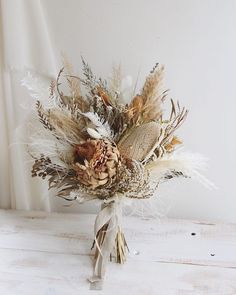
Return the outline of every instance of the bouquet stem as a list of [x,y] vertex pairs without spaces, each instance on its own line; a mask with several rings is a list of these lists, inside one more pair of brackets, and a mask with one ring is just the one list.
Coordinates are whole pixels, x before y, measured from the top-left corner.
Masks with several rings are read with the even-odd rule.
[[[126,260],[126,254],[128,249],[129,252],[129,249],[126,241],[125,236],[123,232],[119,226],[118,229],[114,243],[114,248],[113,252],[110,253],[110,258],[111,262],[113,257],[115,261],[115,262],[120,264],[124,264]],[[100,249],[101,249],[105,238],[107,229],[109,225],[109,223],[107,223],[100,229],[97,235],[97,241]],[[100,252],[94,241],[93,243],[92,250],[95,246],[95,250],[94,259],[97,260],[97,259],[100,254]]]
[[94,261],[94,278],[102,279],[105,273],[105,267],[108,260],[114,258],[116,263],[123,264],[126,260],[126,253],[128,249],[127,243],[123,232],[121,229],[121,218],[122,214],[121,205],[119,201],[113,201],[109,203],[103,204],[101,210],[98,215],[95,222],[95,239],[93,244],[92,249],[95,248]]
[[125,263],[126,259],[126,255],[127,249],[129,252],[129,250],[124,234],[121,229],[122,228],[118,227],[118,231],[116,236],[115,245],[115,259],[116,263],[122,264]]

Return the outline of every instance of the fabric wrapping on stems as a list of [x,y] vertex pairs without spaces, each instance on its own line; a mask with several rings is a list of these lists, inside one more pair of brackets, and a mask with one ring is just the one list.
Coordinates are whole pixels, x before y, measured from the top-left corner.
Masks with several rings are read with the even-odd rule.
[[[94,263],[94,274],[89,280],[91,284],[91,289],[101,288],[101,284],[104,277],[106,268],[106,264],[109,259],[111,253],[115,244],[115,240],[118,230],[118,228],[121,216],[121,210],[119,201],[112,201],[107,204],[103,204],[102,209],[97,216],[95,221],[94,230],[95,239],[95,244],[98,250],[98,255]],[[99,245],[97,238],[98,233],[106,223],[108,225],[105,236],[102,245]]]

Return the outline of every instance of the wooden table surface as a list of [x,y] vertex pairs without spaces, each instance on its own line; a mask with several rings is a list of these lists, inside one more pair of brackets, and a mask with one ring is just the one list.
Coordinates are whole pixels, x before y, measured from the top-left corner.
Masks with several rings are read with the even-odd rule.
[[189,220],[177,220],[169,219],[153,220],[141,219],[133,217],[124,217],[123,225],[130,251],[125,265],[120,265],[108,262],[106,277],[102,291],[89,290],[90,286],[87,280],[92,274],[92,258],[90,250],[93,239],[93,226],[95,215],[90,214],[70,214],[16,211],[0,210],[0,295],[7,295],[58,295],[115,294],[144,295],[155,294],[159,295],[180,294],[223,294],[221,295],[236,294],[236,224],[219,224]]

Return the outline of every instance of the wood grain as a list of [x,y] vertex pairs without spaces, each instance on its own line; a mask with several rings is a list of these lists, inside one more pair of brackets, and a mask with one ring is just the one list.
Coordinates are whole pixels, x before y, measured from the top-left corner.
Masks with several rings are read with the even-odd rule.
[[126,265],[121,266],[114,263],[109,263],[105,282],[102,291],[90,291],[87,280],[92,274],[92,258],[90,250],[93,239],[93,226],[95,215],[82,215],[35,212],[27,212],[0,210],[0,294],[22,295],[53,294],[139,294],[232,294],[236,294],[236,224],[217,224],[200,221],[164,219],[160,220],[145,220],[132,217],[124,217],[123,224],[130,251]]

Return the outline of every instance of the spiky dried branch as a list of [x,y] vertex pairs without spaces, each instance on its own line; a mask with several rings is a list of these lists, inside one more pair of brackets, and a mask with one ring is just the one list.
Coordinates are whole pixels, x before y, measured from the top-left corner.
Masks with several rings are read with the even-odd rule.
[[[175,131],[182,125],[186,118],[188,114],[188,110],[186,110],[184,106],[181,109],[179,102],[175,104],[173,100],[173,99],[171,99],[171,110],[169,118],[167,121],[162,122],[162,138],[155,152],[158,157],[160,157],[164,154],[166,153],[166,146],[171,145],[173,144],[173,140]],[[179,144],[182,142],[176,139],[176,143],[174,144]]]
[[36,108],[38,115],[40,123],[41,122],[45,129],[48,129],[49,131],[53,131],[54,129],[52,125],[51,126],[49,118],[50,114],[50,111],[45,111],[40,101],[36,101]]

